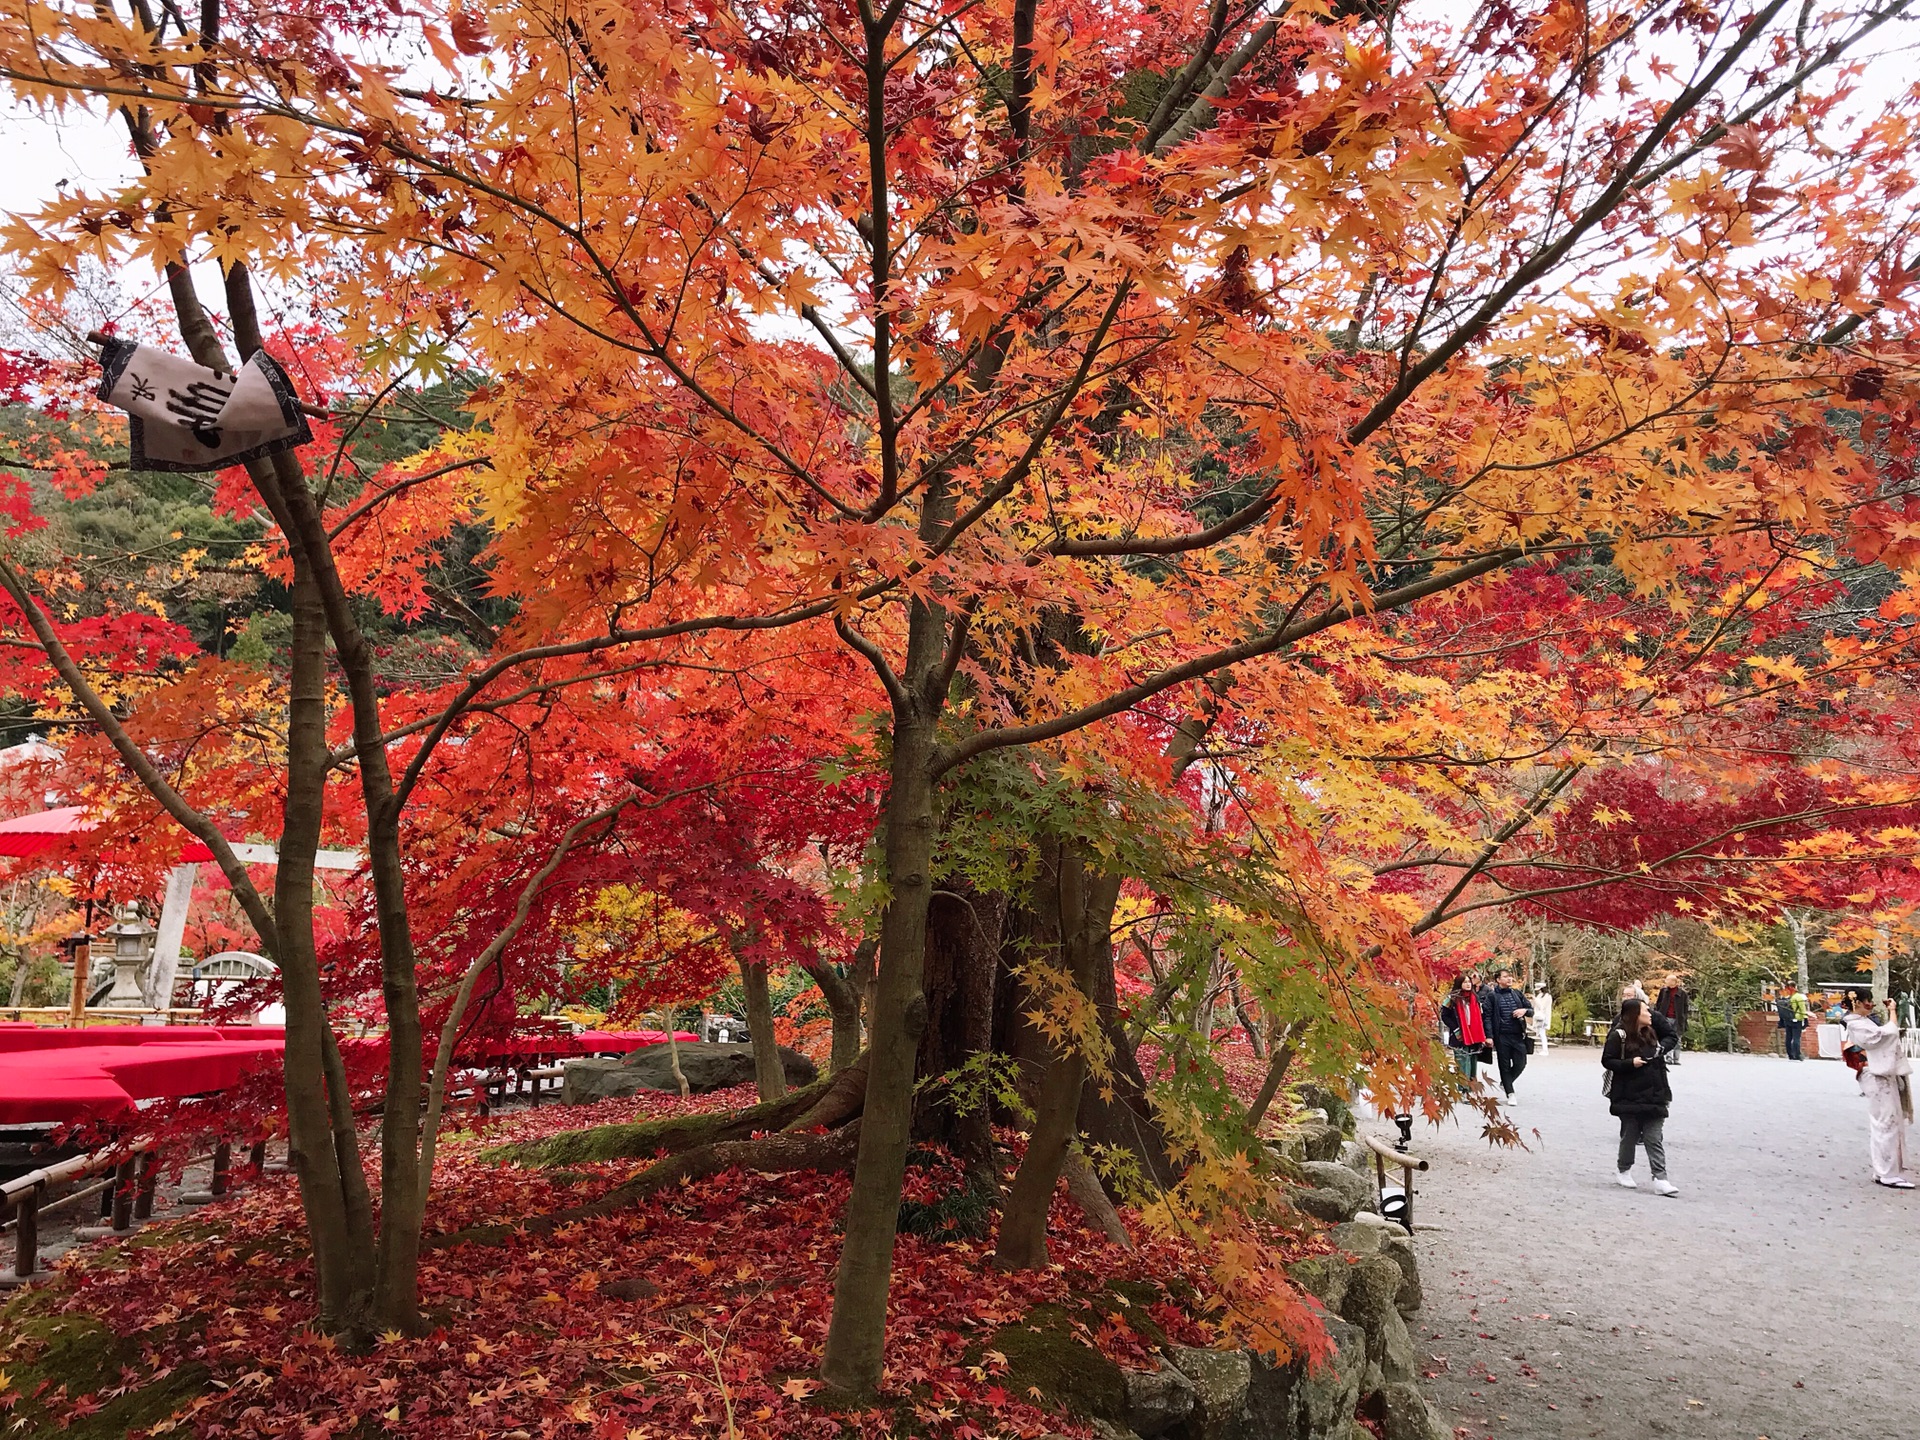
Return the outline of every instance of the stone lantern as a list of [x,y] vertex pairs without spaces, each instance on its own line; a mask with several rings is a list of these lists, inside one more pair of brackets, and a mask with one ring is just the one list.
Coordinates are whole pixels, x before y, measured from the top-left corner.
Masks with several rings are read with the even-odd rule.
[[105,929],[98,939],[112,945],[110,957],[114,965],[115,975],[112,990],[102,1002],[102,1008],[145,1009],[147,1001],[140,983],[140,974],[149,958],[156,931],[136,918],[121,919]]

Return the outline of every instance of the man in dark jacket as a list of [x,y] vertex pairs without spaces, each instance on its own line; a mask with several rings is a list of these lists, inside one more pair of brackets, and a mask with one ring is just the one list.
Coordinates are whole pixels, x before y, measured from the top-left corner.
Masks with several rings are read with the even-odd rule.
[[1514,986],[1514,976],[1510,970],[1501,970],[1493,988],[1486,993],[1481,1008],[1494,1050],[1501,1085],[1508,1104],[1514,1104],[1514,1084],[1527,1062],[1527,1025],[1532,1013],[1528,997]]
[[1683,1048],[1689,1022],[1691,998],[1679,975],[1670,973],[1654,998],[1653,1012],[1667,1021],[1672,1028],[1675,1042],[1667,1063],[1673,1067],[1679,1064],[1679,1051]]

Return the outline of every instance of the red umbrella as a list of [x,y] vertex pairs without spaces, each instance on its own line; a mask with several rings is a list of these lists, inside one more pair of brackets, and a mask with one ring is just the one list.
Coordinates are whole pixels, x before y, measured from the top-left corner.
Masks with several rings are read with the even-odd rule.
[[[83,807],[66,806],[0,821],[0,857],[27,858],[37,854],[58,840],[93,828],[91,823],[83,818]],[[180,863],[197,863],[212,860],[212,854],[202,842],[190,839],[180,853]]]

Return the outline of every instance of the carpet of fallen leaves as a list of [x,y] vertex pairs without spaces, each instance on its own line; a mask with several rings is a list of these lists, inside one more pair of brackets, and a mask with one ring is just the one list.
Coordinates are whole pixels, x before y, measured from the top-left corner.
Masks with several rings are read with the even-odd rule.
[[[359,1440],[400,1434],[446,1440],[648,1440],[652,1437],[1025,1437],[1087,1430],[1041,1405],[1038,1393],[1016,1393],[991,1335],[1048,1301],[1079,1315],[1079,1336],[1122,1364],[1146,1365],[1153,1347],[1106,1288],[1114,1281],[1147,1282],[1162,1298],[1133,1310],[1179,1343],[1208,1344],[1214,1298],[1203,1257],[1183,1244],[1148,1237],[1130,1254],[1091,1228],[1064,1194],[1055,1204],[1051,1268],[1012,1276],[991,1267],[991,1239],[899,1237],[884,1390],[875,1407],[856,1412],[825,1408],[812,1378],[828,1321],[847,1176],[729,1172],[659,1194],[640,1205],[537,1234],[515,1229],[506,1242],[433,1248],[422,1257],[421,1288],[429,1334],[386,1336],[364,1353],[349,1353],[309,1328],[314,1303],[292,1179],[270,1176],[223,1204],[144,1232],[135,1243],[87,1247],[66,1258],[56,1290],[38,1303],[96,1319],[132,1343],[149,1375],[203,1363],[212,1387],[145,1434]],[[654,1095],[578,1108],[553,1106],[502,1118],[447,1139],[437,1175],[428,1229],[435,1234],[522,1220],[591,1201],[638,1167],[633,1160],[526,1171],[481,1161],[486,1146],[592,1124],[752,1103],[745,1089],[685,1100]],[[959,1170],[939,1155],[916,1151],[907,1197],[928,1205],[962,1188]],[[35,1402],[49,1418],[98,1407],[100,1395],[41,1395]]]

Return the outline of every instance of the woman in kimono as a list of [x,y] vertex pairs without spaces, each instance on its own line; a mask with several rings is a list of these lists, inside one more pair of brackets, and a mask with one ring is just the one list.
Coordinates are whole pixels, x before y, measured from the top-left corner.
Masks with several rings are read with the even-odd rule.
[[1910,1062],[1901,1050],[1899,1021],[1889,1000],[1885,1024],[1875,1020],[1873,999],[1855,994],[1845,1028],[1846,1044],[1862,1049],[1867,1063],[1858,1078],[1868,1101],[1870,1157],[1876,1183],[1892,1188],[1911,1189],[1916,1187],[1907,1173],[1907,1130],[1912,1118]]

